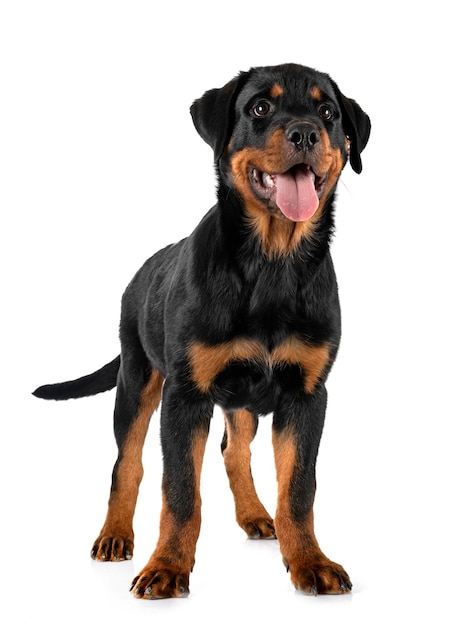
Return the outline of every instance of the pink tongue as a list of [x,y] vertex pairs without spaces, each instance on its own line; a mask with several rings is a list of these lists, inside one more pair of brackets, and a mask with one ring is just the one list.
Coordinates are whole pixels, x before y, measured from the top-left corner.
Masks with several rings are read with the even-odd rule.
[[298,169],[274,176],[277,189],[276,198],[276,202],[279,208],[286,217],[293,221],[304,221],[313,216],[317,209],[319,204],[319,199],[315,189],[313,176],[307,172]]

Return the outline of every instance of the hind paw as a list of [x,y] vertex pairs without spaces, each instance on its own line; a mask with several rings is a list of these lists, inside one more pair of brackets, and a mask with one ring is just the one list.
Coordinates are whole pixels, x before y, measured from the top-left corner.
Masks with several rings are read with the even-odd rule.
[[241,522],[240,525],[247,534],[249,539],[276,539],[276,535],[273,520],[269,517],[270,518],[260,518]]

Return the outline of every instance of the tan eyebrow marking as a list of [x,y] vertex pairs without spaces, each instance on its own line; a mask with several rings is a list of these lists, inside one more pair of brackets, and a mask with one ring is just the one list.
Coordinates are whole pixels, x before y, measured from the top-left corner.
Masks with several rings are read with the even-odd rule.
[[271,96],[275,98],[280,96],[283,94],[283,90],[284,91],[282,86],[276,83],[276,84],[273,85],[270,92]]

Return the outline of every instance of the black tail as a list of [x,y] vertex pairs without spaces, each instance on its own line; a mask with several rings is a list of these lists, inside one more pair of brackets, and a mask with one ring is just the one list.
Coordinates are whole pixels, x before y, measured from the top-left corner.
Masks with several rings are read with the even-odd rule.
[[118,372],[120,365],[120,355],[113,360],[95,372],[75,380],[61,383],[44,385],[34,391],[33,395],[40,398],[50,400],[65,400],[73,398],[80,398],[93,395],[110,390],[116,386]]

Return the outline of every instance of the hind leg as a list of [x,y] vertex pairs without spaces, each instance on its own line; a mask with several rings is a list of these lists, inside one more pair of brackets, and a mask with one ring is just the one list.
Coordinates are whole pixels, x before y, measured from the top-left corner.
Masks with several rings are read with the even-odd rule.
[[133,367],[133,360],[128,359],[120,366],[124,368],[119,375],[114,420],[115,435],[118,447],[118,457],[114,467],[107,516],[102,529],[91,550],[92,559],[103,561],[119,561],[133,558],[134,536],[132,522],[140,483],[143,475],[142,458],[142,451],[151,416],[159,405],[163,381],[162,375],[155,369],[148,375],[146,368],[129,367],[128,360]]
[[235,503],[237,521],[240,526],[247,534],[250,539],[275,539],[275,533],[273,521],[259,499],[255,489],[250,464],[251,458],[250,445],[256,434],[258,423],[258,417],[244,409],[225,413],[226,427],[222,447],[225,466]]

